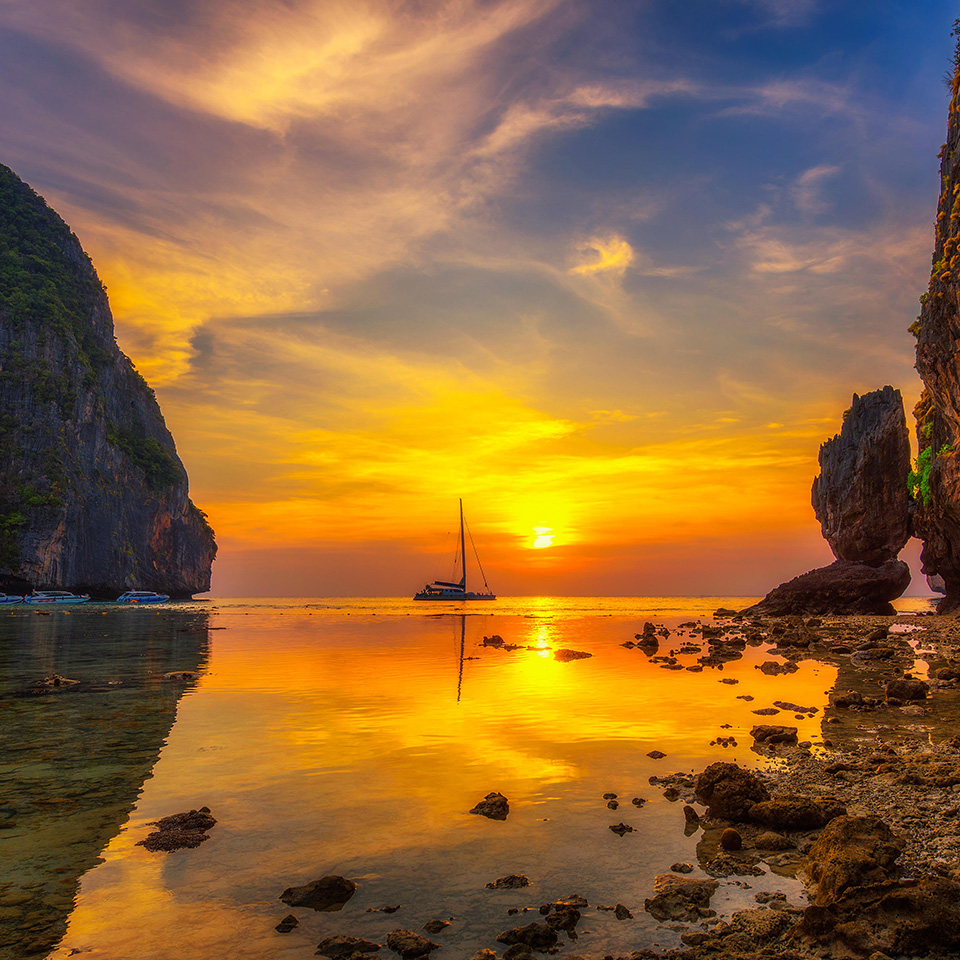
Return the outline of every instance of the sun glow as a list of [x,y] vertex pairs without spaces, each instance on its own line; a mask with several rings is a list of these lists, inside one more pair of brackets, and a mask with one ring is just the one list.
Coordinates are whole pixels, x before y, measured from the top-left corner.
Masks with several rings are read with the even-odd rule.
[[535,535],[532,545],[533,549],[540,549],[548,547],[552,545],[554,540],[553,528],[542,526],[532,528]]

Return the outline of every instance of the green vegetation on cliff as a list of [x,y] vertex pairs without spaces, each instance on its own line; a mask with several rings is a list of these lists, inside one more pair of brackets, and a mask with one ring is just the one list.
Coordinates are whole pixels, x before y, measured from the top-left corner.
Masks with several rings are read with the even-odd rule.
[[[110,362],[110,356],[96,341],[88,320],[92,301],[102,295],[103,289],[88,259],[65,223],[54,211],[7,167],[0,164],[0,254],[0,314],[17,329],[32,321],[49,325],[58,333],[73,335],[80,358],[85,365],[96,368]],[[76,243],[76,250],[67,250],[64,241],[67,236]]]
[[176,483],[183,479],[184,475],[180,466],[161,445],[156,439],[140,436],[127,429],[111,429],[107,434],[108,441],[127,455],[131,462],[145,473],[147,485],[154,491],[159,491]]

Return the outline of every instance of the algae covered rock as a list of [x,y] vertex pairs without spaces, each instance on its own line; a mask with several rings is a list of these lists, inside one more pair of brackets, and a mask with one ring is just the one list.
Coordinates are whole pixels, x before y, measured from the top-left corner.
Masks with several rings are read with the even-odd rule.
[[746,821],[754,804],[769,799],[769,792],[761,779],[755,774],[732,763],[718,762],[708,766],[700,775],[696,781],[695,792],[697,799],[708,807],[708,816],[736,821]]
[[848,888],[884,882],[896,878],[896,862],[906,843],[896,836],[882,820],[873,816],[858,817],[840,816],[830,821],[809,851],[805,869],[816,888],[814,903],[820,905],[834,902]]

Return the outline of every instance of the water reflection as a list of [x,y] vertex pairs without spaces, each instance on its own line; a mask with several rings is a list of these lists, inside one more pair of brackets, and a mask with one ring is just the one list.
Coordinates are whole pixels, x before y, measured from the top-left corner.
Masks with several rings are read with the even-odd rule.
[[[627,924],[592,910],[581,927],[580,951],[627,952],[642,945],[677,943],[678,935],[642,913],[655,876],[677,861],[697,862],[697,836],[685,835],[681,802],[669,803],[648,778],[731,758],[750,765],[765,762],[748,751],[755,709],[780,701],[822,705],[833,669],[806,662],[792,675],[768,676],[756,668],[771,655],[749,645],[737,660],[700,666],[696,652],[679,653],[672,664],[654,662],[640,649],[621,646],[641,630],[647,612],[596,616],[546,603],[524,612],[409,616],[400,603],[391,615],[368,608],[323,609],[317,604],[215,605],[207,628],[218,628],[203,683],[180,703],[176,723],[125,827],[110,840],[101,865],[86,872],[61,950],[89,950],[91,959],[199,960],[228,951],[236,958],[309,956],[323,937],[345,933],[378,941],[397,925],[418,930],[428,919],[457,918],[438,938],[453,956],[469,956],[513,923],[505,912],[578,893],[594,904],[625,903],[636,917]],[[273,929],[288,909],[276,899],[282,890],[329,874],[347,876],[359,885],[355,896],[336,916],[297,910],[301,926],[285,935]],[[153,819],[201,805],[209,805],[218,821],[208,842],[195,849],[163,856],[136,846]],[[479,799],[496,789],[511,800],[508,821],[494,822],[467,813]],[[535,884],[527,891],[490,891],[484,884],[511,873],[525,873]],[[692,616],[684,609],[675,618],[655,617],[672,631],[660,653],[686,643],[676,625]],[[552,656],[560,648],[588,651],[592,657],[565,663]],[[819,720],[795,720],[803,739],[817,739]],[[768,872],[749,881],[755,891],[783,882]],[[722,734],[735,736],[741,746],[729,750],[710,744]],[[635,829],[621,838],[608,829],[622,819]],[[399,902],[403,910],[395,915],[366,912]],[[623,804],[615,814],[602,797],[617,793]],[[503,648],[482,645],[484,635],[502,635]],[[86,713],[62,720],[82,727]],[[752,896],[733,886],[730,898]]]
[[82,873],[98,863],[100,853],[126,820],[172,726],[178,701],[195,683],[163,681],[163,674],[174,671],[202,672],[207,661],[209,640],[206,613],[92,609],[38,613],[21,610],[0,615],[0,810],[0,860],[5,865],[0,880],[0,958],[15,958],[48,953],[63,935]]

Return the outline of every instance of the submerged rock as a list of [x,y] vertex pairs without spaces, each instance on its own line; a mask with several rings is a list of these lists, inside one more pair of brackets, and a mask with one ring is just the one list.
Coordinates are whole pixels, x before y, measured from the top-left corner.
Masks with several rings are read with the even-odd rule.
[[509,945],[520,944],[536,950],[546,950],[556,945],[558,938],[557,931],[547,924],[533,922],[525,926],[512,928],[501,933],[496,938],[498,942]]
[[356,955],[374,953],[382,949],[381,945],[371,941],[359,938],[346,936],[334,936],[325,939],[318,944],[316,954],[336,960],[347,960]]
[[329,875],[299,887],[286,888],[278,899],[291,906],[310,908],[319,911],[327,912],[338,911],[351,899],[357,888],[356,883],[341,876]]
[[529,880],[524,874],[515,874],[498,878],[496,881],[486,883],[486,888],[491,889],[514,889],[521,888],[531,885]]
[[554,651],[554,658],[559,661],[565,662],[593,657],[591,653],[569,649],[562,649]]
[[509,804],[507,798],[498,792],[491,792],[473,808],[469,812],[472,814],[480,815],[495,820],[506,820],[509,813]]

